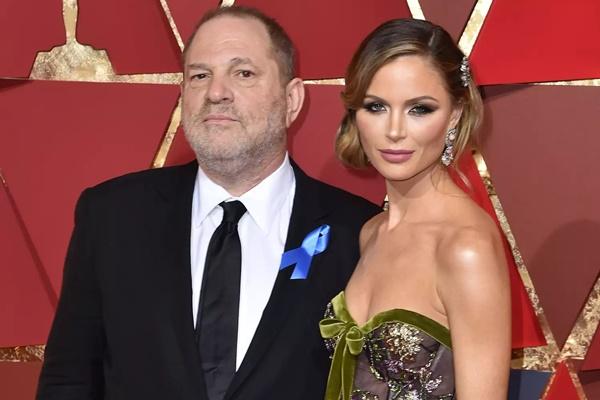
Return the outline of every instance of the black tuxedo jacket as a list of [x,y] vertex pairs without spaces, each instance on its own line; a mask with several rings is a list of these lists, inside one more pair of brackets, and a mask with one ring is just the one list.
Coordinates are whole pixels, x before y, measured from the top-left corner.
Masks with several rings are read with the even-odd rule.
[[[83,192],[76,209],[76,222],[66,260],[60,301],[49,337],[37,395],[38,400],[100,399],[123,400],[205,400],[206,396],[200,359],[194,337],[190,264],[191,203],[197,167],[195,162],[187,165],[146,171],[117,178]],[[379,208],[365,200],[310,178],[294,165],[296,190],[285,250],[298,247],[308,233],[324,223],[331,227],[328,249],[314,257],[308,278],[304,280],[289,280],[293,267],[280,271],[252,342],[226,396],[226,400],[261,400],[265,399],[318,400],[323,399],[330,361],[319,333],[318,324],[328,301],[344,287],[352,272],[359,256],[358,241],[359,230],[365,221],[378,212]]]

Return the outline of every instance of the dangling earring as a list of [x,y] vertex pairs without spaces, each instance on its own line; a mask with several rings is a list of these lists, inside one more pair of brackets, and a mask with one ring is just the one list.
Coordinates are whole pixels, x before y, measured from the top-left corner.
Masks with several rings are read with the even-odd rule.
[[442,164],[448,167],[452,162],[454,158],[454,142],[456,138],[456,128],[452,128],[448,130],[445,139],[445,147],[441,159]]

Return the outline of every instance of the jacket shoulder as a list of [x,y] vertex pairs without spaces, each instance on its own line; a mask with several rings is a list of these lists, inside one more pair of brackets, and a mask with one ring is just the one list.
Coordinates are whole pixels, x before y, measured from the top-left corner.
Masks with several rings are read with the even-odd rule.
[[174,166],[150,169],[130,173],[107,180],[85,190],[84,193],[89,197],[101,199],[108,199],[125,197],[145,194],[149,189],[156,188],[163,188],[175,185],[186,179],[193,181],[197,170],[197,164],[193,162],[187,164]]
[[381,207],[360,196],[305,175],[304,177],[312,188],[312,192],[319,197],[319,200],[337,213],[346,214],[352,214],[366,220],[382,211]]

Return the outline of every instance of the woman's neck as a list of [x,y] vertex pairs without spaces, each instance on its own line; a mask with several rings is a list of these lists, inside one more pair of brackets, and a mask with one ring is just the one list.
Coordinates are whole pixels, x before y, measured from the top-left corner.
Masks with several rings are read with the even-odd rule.
[[427,170],[425,170],[407,180],[399,181],[386,180],[386,184],[388,199],[388,225],[390,229],[398,224],[404,222],[416,222],[429,220],[436,215],[443,206],[442,197],[448,194],[455,193],[457,188],[446,169],[438,165],[435,165]]

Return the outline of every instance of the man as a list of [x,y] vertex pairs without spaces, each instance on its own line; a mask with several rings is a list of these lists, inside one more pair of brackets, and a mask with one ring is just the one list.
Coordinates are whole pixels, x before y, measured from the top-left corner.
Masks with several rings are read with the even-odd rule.
[[78,202],[75,227],[66,261],[61,298],[48,343],[37,399],[211,399],[322,399],[330,362],[317,327],[327,302],[344,287],[358,258],[358,235],[361,225],[379,210],[369,202],[309,178],[286,157],[286,131],[302,107],[304,92],[302,81],[293,75],[293,48],[286,34],[275,22],[255,10],[235,7],[215,10],[204,17],[184,53],[183,122],[185,134],[197,156],[197,163],[126,175],[85,191]]

